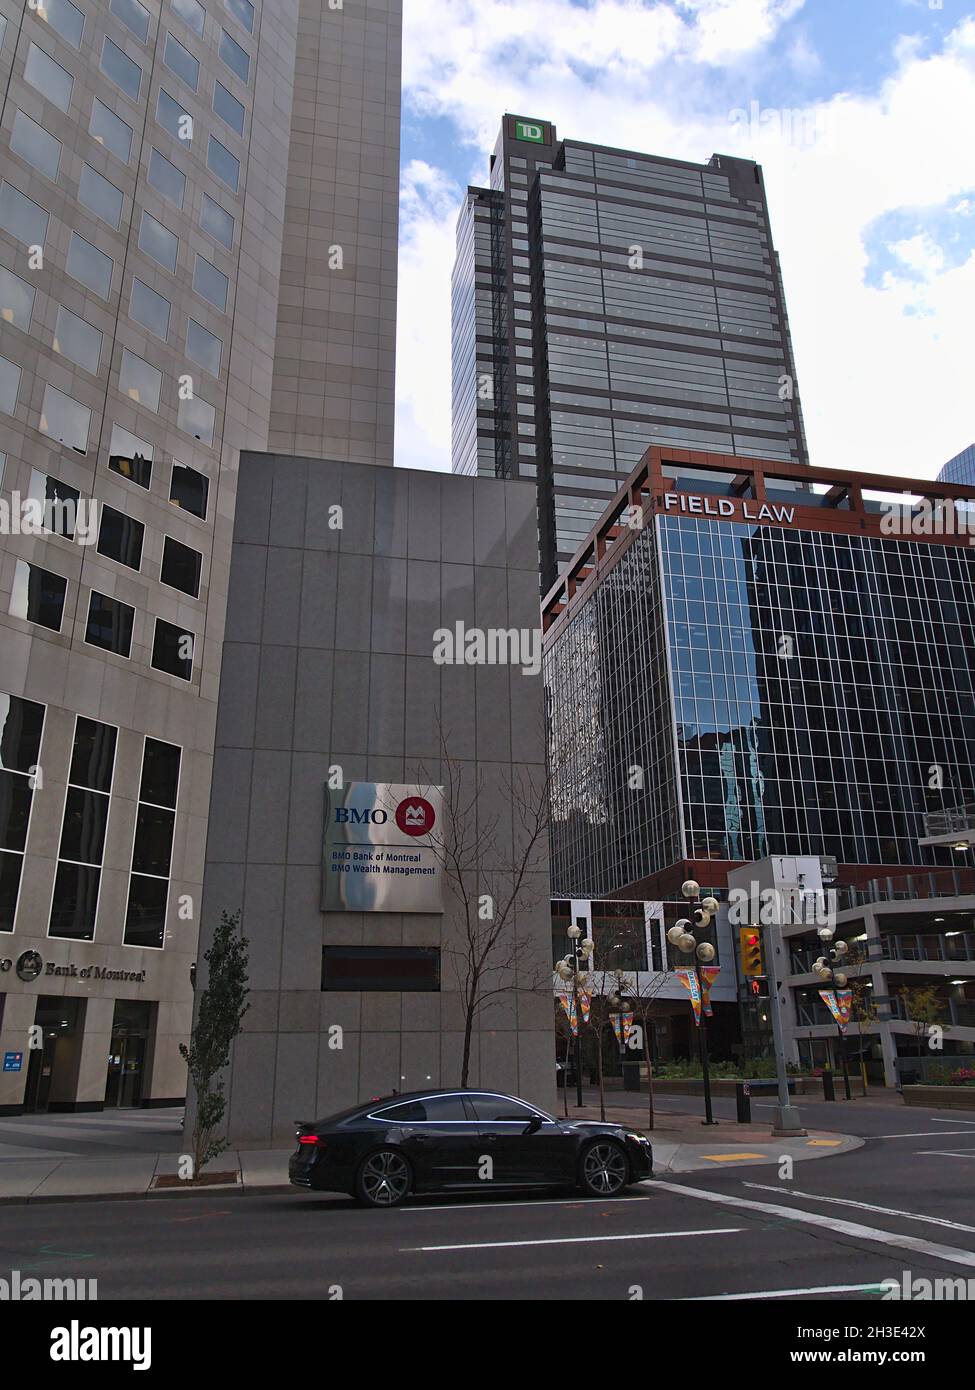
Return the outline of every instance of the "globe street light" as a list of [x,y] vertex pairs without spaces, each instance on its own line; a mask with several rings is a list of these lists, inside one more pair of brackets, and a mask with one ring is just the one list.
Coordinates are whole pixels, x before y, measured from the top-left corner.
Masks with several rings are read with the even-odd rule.
[[582,962],[591,959],[595,942],[589,937],[580,940],[583,936],[582,929],[575,922],[566,930],[572,953],[556,963],[555,972],[564,983],[571,981],[575,1027],[574,1048],[577,1098],[577,1107],[583,1107],[582,1081],[581,1019],[579,1005],[579,989],[586,981],[586,975],[581,968]]
[[714,961],[716,954],[714,945],[709,940],[700,940],[694,933],[704,934],[708,931],[720,905],[713,896],[700,897],[700,886],[695,880],[688,880],[682,885],[681,892],[688,904],[690,918],[681,918],[667,932],[667,940],[685,955],[692,956],[700,1003],[699,1024],[699,1043],[701,1056],[706,1118],[701,1123],[708,1125],[714,1124],[710,1082],[704,983],[700,968]]

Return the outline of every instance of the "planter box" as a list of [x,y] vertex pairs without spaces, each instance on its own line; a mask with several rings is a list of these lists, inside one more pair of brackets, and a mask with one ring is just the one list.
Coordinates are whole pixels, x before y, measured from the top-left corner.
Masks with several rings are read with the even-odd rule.
[[[671,1079],[655,1077],[653,1083],[655,1095],[703,1095],[703,1080],[691,1078]],[[799,1096],[822,1093],[822,1082],[816,1078],[800,1077],[789,1077],[790,1094]],[[711,1078],[711,1091],[713,1096],[735,1098],[738,1080],[728,1078]],[[771,1088],[767,1094],[774,1098],[775,1079],[763,1079],[763,1083]]]
[[901,1093],[904,1102],[908,1105],[936,1108],[975,1110],[975,1086],[929,1085],[918,1085],[903,1086]]

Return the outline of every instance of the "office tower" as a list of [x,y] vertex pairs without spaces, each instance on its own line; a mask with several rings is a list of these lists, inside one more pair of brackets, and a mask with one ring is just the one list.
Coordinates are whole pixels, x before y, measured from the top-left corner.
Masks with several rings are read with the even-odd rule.
[[972,444],[953,457],[943,466],[938,475],[938,480],[946,482],[956,482],[971,486],[975,484],[975,444]]
[[336,11],[326,0],[300,0],[290,159],[287,182],[280,300],[268,446],[280,452],[392,465],[400,141],[400,73],[402,0],[357,0]]
[[[771,856],[831,856],[846,884],[953,863],[953,843],[930,840],[930,817],[975,802],[975,671],[968,657],[975,623],[975,560],[968,527],[948,525],[932,504],[975,501],[975,488],[653,447],[543,605],[553,786],[552,890],[566,896],[666,897],[688,878],[721,888],[730,869]],[[906,513],[890,500],[906,489],[925,504]]]
[[505,115],[491,163],[490,188],[469,188],[457,225],[457,253],[453,284],[453,470],[534,479],[538,485],[542,586],[547,590],[650,444],[805,463],[806,449],[780,271],[773,245],[761,168],[750,161],[715,154],[705,165],[560,139],[550,122]]
[[[186,1071],[176,1048],[189,1029],[239,452],[267,447],[283,252],[290,310],[304,281],[316,314],[326,274],[353,286],[378,237],[396,236],[363,196],[349,217],[345,174],[362,146],[363,186],[373,185],[375,29],[384,33],[382,70],[392,112],[398,99],[398,2],[332,9],[326,0],[56,0],[36,6],[0,0],[0,72],[5,92],[0,143],[0,399],[4,428],[0,555],[0,714],[3,793],[0,804],[0,986],[0,1049],[21,1049],[34,1022],[44,1028],[44,1052],[0,1081],[0,1107],[100,1108],[103,1103],[154,1103],[183,1096]],[[332,331],[350,339],[346,395],[367,368],[356,356],[375,330],[375,300],[336,292],[316,330],[327,349],[309,389],[320,396]],[[335,109],[312,113],[313,94],[334,84],[351,111],[333,160],[324,131]],[[288,447],[319,450],[337,434],[319,409],[320,438],[307,417]],[[296,353],[314,357],[300,321],[276,381],[287,383]],[[344,264],[323,270],[316,230],[345,249]],[[389,285],[379,300],[389,332]],[[277,399],[302,407],[283,386]]]

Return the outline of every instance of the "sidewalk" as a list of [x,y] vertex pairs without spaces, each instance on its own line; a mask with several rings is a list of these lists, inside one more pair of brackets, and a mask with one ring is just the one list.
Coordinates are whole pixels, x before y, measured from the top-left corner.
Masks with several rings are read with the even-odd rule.
[[[146,1198],[163,1200],[192,1196],[264,1195],[296,1191],[287,1180],[290,1146],[284,1149],[227,1151],[209,1165],[212,1173],[237,1171],[236,1183],[226,1185],[154,1187],[156,1177],[177,1174],[178,1152],[114,1154],[91,1157],[5,1159],[0,1165],[0,1205],[44,1202]],[[705,1131],[698,1114],[657,1113],[654,1131],[647,1130],[647,1106],[621,1106],[607,1100],[607,1120],[651,1135],[656,1173],[684,1173],[758,1164],[778,1164],[786,1154],[796,1162],[843,1153],[861,1146],[863,1141],[848,1135],[816,1131],[798,1140],[772,1140],[769,1124],[755,1123],[745,1126],[726,1119]],[[570,1106],[569,1119],[600,1119],[598,1106],[586,1105],[581,1112]]]

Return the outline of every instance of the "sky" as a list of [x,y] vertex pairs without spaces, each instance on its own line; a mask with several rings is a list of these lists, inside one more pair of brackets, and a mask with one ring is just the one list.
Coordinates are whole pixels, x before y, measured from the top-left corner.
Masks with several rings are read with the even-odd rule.
[[488,185],[488,161],[505,111],[553,121],[560,136],[703,163],[715,152],[756,158],[763,166],[774,240],[781,260],[811,464],[929,479],[975,435],[975,0],[413,0],[404,0],[403,102],[396,437],[396,465],[436,469],[450,468],[450,287],[456,219],[467,184]]

